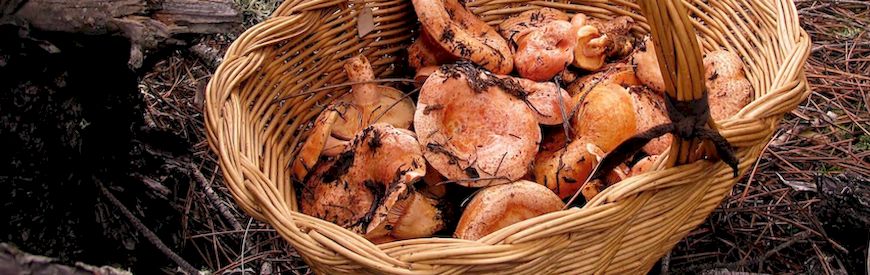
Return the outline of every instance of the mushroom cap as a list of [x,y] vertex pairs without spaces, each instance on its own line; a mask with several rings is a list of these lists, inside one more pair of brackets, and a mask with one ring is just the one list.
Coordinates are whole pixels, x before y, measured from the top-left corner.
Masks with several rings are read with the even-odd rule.
[[432,40],[431,36],[422,29],[421,33],[415,41],[408,47],[408,61],[410,66],[416,70],[430,66],[437,66],[441,64],[448,63],[455,61],[456,59],[452,54],[444,49],[436,42]]
[[506,19],[497,26],[497,31],[513,45],[519,45],[518,41],[522,39],[525,35],[534,30],[542,27],[549,22],[557,20],[565,21],[569,21],[569,16],[563,12],[559,10],[551,8],[543,8],[539,9],[529,10]]
[[436,232],[444,228],[444,223],[442,211],[438,207],[438,201],[423,195],[418,192],[411,191],[402,194],[396,197],[396,202],[389,208],[381,207],[376,214],[376,218],[370,224],[365,237],[372,240],[399,240],[426,237],[432,236]]
[[610,152],[618,145],[635,134],[637,130],[636,114],[632,98],[628,91],[617,84],[608,83],[595,86],[588,94],[578,94],[573,97],[576,112],[571,122],[574,132],[578,137],[583,138],[598,146],[605,152]]
[[568,88],[568,93],[574,96],[581,93],[587,93],[598,85],[610,83],[617,84],[623,87],[628,87],[637,85],[641,85],[632,68],[629,64],[623,63],[614,63],[606,65],[600,72],[584,76],[571,83]]
[[[629,89],[635,108],[637,123],[637,132],[642,132],[659,125],[670,123],[665,105],[664,98],[659,94],[651,90],[645,86],[634,86]],[[657,155],[665,152],[670,146],[673,138],[672,134],[666,134],[652,140],[643,147],[644,152],[651,155]]]
[[313,169],[323,152],[330,138],[331,129],[338,115],[336,111],[328,109],[322,112],[315,120],[313,127],[309,132],[309,136],[301,147],[292,166],[292,175],[295,180],[300,181],[304,180],[310,170]]
[[704,59],[706,83],[708,90],[708,94],[711,116],[714,120],[720,120],[728,118],[734,115],[751,102],[753,88],[752,85],[745,76],[744,65],[738,55],[728,51],[721,50],[708,53]]
[[535,180],[542,185],[550,189],[562,199],[572,197],[592,172],[598,162],[597,155],[603,153],[598,147],[586,140],[579,139],[573,141],[566,147],[562,147],[555,151],[542,151],[536,160],[534,170]]
[[590,201],[602,191],[605,187],[605,185],[601,179],[596,179],[589,182],[589,183],[582,187],[581,193],[586,201]]
[[520,76],[529,79],[536,81],[546,81],[551,79],[565,69],[574,59],[574,51],[576,47],[577,40],[574,34],[576,31],[569,21],[557,20],[553,20],[536,29],[532,30],[518,40],[517,50],[514,56],[514,60],[515,66]]
[[484,22],[469,11],[457,0],[412,0],[414,9],[423,28],[438,45],[454,57],[460,59],[468,60],[498,74],[509,74],[513,69],[513,57],[507,41],[496,32],[494,28]]
[[438,66],[429,66],[418,69],[414,77],[415,84],[418,88],[422,86],[431,74],[437,71],[440,67]]
[[638,78],[642,83],[660,94],[665,92],[665,86],[663,77],[655,51],[655,46],[653,42],[649,37],[644,42],[643,46],[638,49],[632,56],[631,63],[635,68],[635,72]]
[[[509,78],[517,82],[524,91],[528,93],[526,98],[529,104],[533,109],[535,115],[539,123],[545,125],[555,125],[562,124],[564,118],[562,112],[562,108],[564,108],[566,118],[569,114],[572,107],[571,97],[566,90],[551,82],[536,82],[531,80],[520,78],[515,78],[507,76],[499,76],[505,78]],[[562,97],[561,101],[558,96]]]
[[425,161],[422,156],[421,149],[412,132],[383,123],[376,123],[359,132],[354,138],[350,146],[337,157],[333,162],[325,163],[309,178],[300,205],[303,213],[330,221],[359,233],[374,223],[379,223],[382,219],[380,215],[375,215],[376,210],[388,210],[408,192],[408,185],[425,176]]
[[394,88],[365,82],[374,80],[372,68],[365,56],[357,56],[346,61],[345,68],[350,81],[356,83],[352,85],[352,92],[342,96],[334,103],[340,114],[332,129],[332,135],[343,140],[349,140],[359,131],[372,123],[383,122],[401,128],[409,128],[413,122],[414,103],[402,92]]
[[422,184],[418,183],[418,191],[424,195],[431,198],[441,198],[445,196],[447,192],[447,184],[444,183],[448,180],[444,176],[439,173],[436,169],[427,163],[426,175],[423,177]]
[[708,86],[709,95],[709,101],[711,117],[715,120],[721,120],[729,118],[737,114],[740,110],[751,102],[753,88],[750,82],[744,78],[736,78],[728,80],[722,79],[715,83]]
[[362,233],[365,225],[363,221],[369,213],[376,200],[375,195],[365,186],[358,184],[344,184],[338,181],[323,181],[330,176],[328,173],[337,161],[321,162],[305,185],[300,196],[299,206],[302,213],[328,221],[358,233]]
[[[420,143],[424,148],[424,156],[434,168],[450,180],[461,180],[458,184],[469,187],[477,187],[513,181],[520,178],[526,173],[541,140],[541,132],[532,110],[522,100],[507,92],[523,92],[516,82],[490,75],[469,64],[465,63],[456,65],[444,66],[429,77],[421,89],[414,124]],[[487,178],[493,180],[473,180]]]
[[476,240],[498,230],[524,220],[562,209],[565,203],[548,189],[536,183],[527,181],[517,181],[515,182],[481,189],[468,204],[461,217],[453,237],[469,240]]
[[705,69],[705,77],[709,80],[714,80],[719,77],[728,78],[745,77],[744,64],[738,55],[732,52],[724,50],[718,50],[707,53],[704,58],[703,61]]
[[646,157],[645,157],[634,164],[629,173],[629,177],[630,177],[642,174],[653,169],[655,163],[661,155],[651,155]]

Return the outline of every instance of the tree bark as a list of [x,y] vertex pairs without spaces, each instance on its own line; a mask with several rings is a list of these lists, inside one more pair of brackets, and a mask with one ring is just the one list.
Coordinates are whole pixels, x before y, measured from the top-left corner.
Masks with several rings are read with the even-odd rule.
[[231,0],[0,0],[0,23],[11,23],[36,30],[52,32],[78,33],[92,35],[120,35],[129,39],[132,45],[130,62],[133,67],[141,66],[142,52],[155,49],[162,45],[186,45],[185,38],[193,34],[204,34],[227,33],[241,26],[241,16]]

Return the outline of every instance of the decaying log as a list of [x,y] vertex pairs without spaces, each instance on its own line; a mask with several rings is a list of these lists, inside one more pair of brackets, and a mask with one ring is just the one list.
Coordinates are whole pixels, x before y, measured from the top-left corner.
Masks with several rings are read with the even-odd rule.
[[130,275],[130,272],[107,266],[98,267],[80,263],[78,263],[74,266],[66,265],[54,259],[42,256],[34,255],[22,251],[4,243],[0,243],[0,274],[51,274],[74,275],[90,275],[94,274],[111,275]]
[[129,38],[132,44],[131,65],[138,67],[141,63],[142,52],[154,49],[161,45],[173,45],[186,44],[185,38],[193,34],[205,34],[226,33],[240,27],[242,17],[235,7],[232,0],[0,0],[0,23],[9,22],[42,31],[76,33],[95,35],[116,34]]

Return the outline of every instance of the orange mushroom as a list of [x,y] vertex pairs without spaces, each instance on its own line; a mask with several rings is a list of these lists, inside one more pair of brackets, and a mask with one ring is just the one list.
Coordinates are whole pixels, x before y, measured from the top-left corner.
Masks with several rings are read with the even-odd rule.
[[417,183],[418,191],[431,198],[441,198],[445,196],[447,192],[447,184],[443,184],[448,180],[444,176],[439,173],[435,168],[430,165],[427,165],[426,174],[421,182]]
[[439,68],[438,66],[429,66],[418,69],[414,77],[415,85],[418,88],[422,87],[426,80],[432,73],[436,72]]
[[536,81],[546,81],[551,79],[565,69],[574,59],[574,51],[577,41],[573,36],[574,29],[570,23],[566,21],[557,20],[547,23],[542,27],[532,31],[526,35],[519,41],[516,52],[514,56],[514,62],[520,76],[529,79]]
[[364,236],[375,243],[381,243],[398,240],[426,237],[432,236],[436,232],[442,229],[445,225],[442,211],[438,206],[438,200],[423,195],[404,185],[397,185],[390,188],[389,194],[375,212]]
[[[665,106],[664,98],[659,94],[651,90],[645,86],[632,86],[629,90],[632,96],[636,114],[638,132],[643,132],[653,127],[671,122],[667,114],[667,110]],[[644,146],[642,150],[646,153],[652,155],[657,155],[666,151],[670,146],[673,138],[672,134],[666,134],[652,140]]]
[[708,53],[704,59],[705,73],[711,117],[715,120],[720,120],[728,118],[734,115],[738,112],[751,101],[753,88],[752,85],[745,76],[744,65],[742,61],[738,55],[728,51],[721,50]]
[[571,121],[574,132],[577,136],[585,139],[601,148],[604,152],[609,152],[625,140],[636,134],[637,128],[636,115],[631,96],[625,88],[613,83],[596,85],[588,94],[582,93],[575,95],[573,99],[576,112]]
[[634,164],[630,171],[629,176],[635,176],[644,173],[653,169],[653,166],[658,159],[660,155],[651,155],[646,157],[645,157]]
[[487,187],[479,191],[468,204],[461,217],[454,233],[455,238],[470,240],[477,240],[493,232],[519,222],[548,213],[557,211],[563,208],[564,203],[548,189],[536,183],[525,181],[517,181],[511,183],[495,186]]
[[484,22],[469,11],[457,0],[412,0],[414,9],[425,32],[443,49],[457,59],[468,60],[498,74],[508,74],[514,69],[513,56],[506,40],[497,33],[494,28]]
[[360,55],[347,60],[344,66],[349,80],[353,83],[351,92],[337,99],[335,104],[341,113],[332,128],[332,135],[343,140],[348,140],[361,130],[371,124],[379,122],[387,123],[396,127],[406,129],[410,127],[413,120],[414,103],[400,91],[394,88],[370,83],[375,78],[371,65],[365,57]]
[[338,114],[335,110],[327,109],[322,112],[316,119],[307,139],[300,149],[296,159],[293,163],[292,168],[292,177],[298,181],[303,181],[311,169],[315,166],[322,155],[337,155],[334,151],[335,147],[344,148],[346,142],[340,141],[331,136],[332,126],[336,121]]
[[563,110],[566,117],[571,109],[571,97],[566,90],[551,82],[537,82],[526,79],[506,76],[498,76],[517,83],[527,94],[526,99],[529,105],[533,110],[539,123],[545,125],[558,125],[563,123]]
[[638,49],[632,56],[631,63],[634,66],[637,77],[644,85],[661,94],[665,92],[665,86],[664,81],[655,50],[655,46],[651,39],[648,37],[644,42],[643,46]]
[[497,27],[498,32],[514,46],[518,45],[520,40],[532,31],[543,27],[547,24],[554,21],[568,21],[570,16],[559,10],[551,8],[542,8],[540,9],[529,10],[506,19],[501,23]]
[[585,15],[577,13],[571,22],[577,30],[576,33],[577,41],[574,52],[574,58],[573,65],[579,68],[589,71],[596,71],[604,65],[606,57],[606,52],[607,40],[597,27],[586,24],[586,20]]
[[598,162],[596,156],[603,153],[597,146],[586,140],[579,139],[572,142],[565,147],[564,145],[555,151],[543,151],[535,161],[534,172],[535,181],[545,186],[551,190],[562,199],[569,198],[575,194],[592,172]]
[[429,66],[437,66],[446,63],[456,61],[456,58],[449,52],[444,49],[427,34],[424,29],[418,37],[408,48],[408,60],[410,67],[418,71]]
[[579,78],[568,86],[568,93],[573,96],[579,94],[587,93],[598,85],[611,83],[613,84],[617,84],[623,87],[628,87],[641,84],[630,65],[623,63],[606,64],[599,72]]
[[589,24],[596,26],[606,39],[606,55],[611,58],[618,58],[626,56],[632,52],[634,47],[634,37],[629,33],[635,21],[629,16],[619,16],[609,20],[605,21],[593,19],[589,20]]
[[429,77],[420,91],[418,104],[414,119],[414,127],[421,145],[425,147],[424,156],[434,168],[447,178],[467,187],[478,187],[508,182],[518,179],[525,175],[541,140],[541,133],[536,117],[523,99],[527,94],[516,82],[488,74],[468,63],[453,65],[446,65]]
[[[350,145],[333,161],[323,163],[307,181],[300,200],[300,207],[303,213],[329,221],[357,232],[366,234],[374,240],[383,238],[396,227],[396,222],[402,220],[407,211],[400,211],[398,207],[414,206],[406,209],[417,209],[425,206],[416,206],[416,202],[405,202],[413,191],[410,185],[425,176],[425,162],[419,145],[412,132],[383,123],[376,123],[358,133]],[[423,231],[436,229],[429,226],[439,224],[440,217],[434,215],[434,221],[418,220],[430,229],[418,229]],[[400,238],[408,235],[390,236]],[[387,214],[398,215],[394,217]],[[412,231],[417,229],[406,229]]]

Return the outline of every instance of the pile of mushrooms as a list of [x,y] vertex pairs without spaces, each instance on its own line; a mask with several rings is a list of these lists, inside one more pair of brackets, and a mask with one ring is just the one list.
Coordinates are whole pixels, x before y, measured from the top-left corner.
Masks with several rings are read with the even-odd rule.
[[[590,200],[608,187],[630,177],[660,168],[660,155],[669,149],[672,137],[668,135],[653,140],[629,161],[607,172],[601,179],[589,180],[601,160],[622,142],[646,129],[669,122],[665,102],[662,74],[650,38],[639,39],[630,31],[635,28],[632,18],[623,16],[606,20],[544,8],[528,10],[491,27],[456,0],[412,0],[421,25],[418,37],[408,48],[408,64],[413,70],[413,91],[407,94],[395,88],[378,84],[368,60],[360,55],[346,59],[344,67],[352,89],[336,99],[314,120],[290,167],[299,192],[301,212],[335,223],[360,234],[375,243],[434,236],[450,236],[473,241],[518,222],[565,208],[567,199],[578,196]],[[746,78],[741,57],[726,51],[709,52],[704,59],[712,117],[718,121],[733,116],[751,100],[752,85]]]

